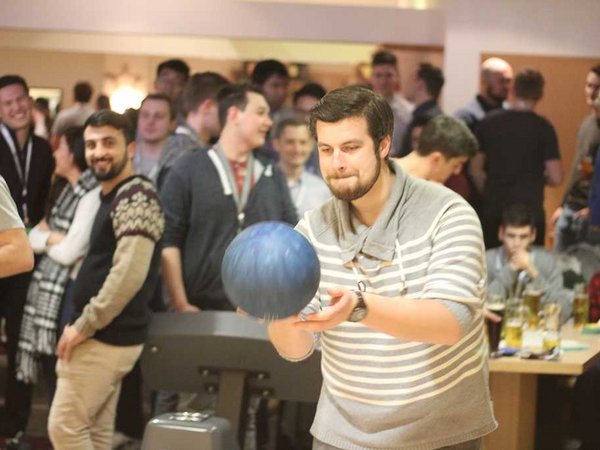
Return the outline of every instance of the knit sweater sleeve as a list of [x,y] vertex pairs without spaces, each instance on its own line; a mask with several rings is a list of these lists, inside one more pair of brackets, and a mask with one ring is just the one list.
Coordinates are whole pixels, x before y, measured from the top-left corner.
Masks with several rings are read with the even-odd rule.
[[79,332],[88,337],[93,335],[96,331],[105,327],[120,313],[141,288],[147,276],[154,250],[162,234],[164,226],[164,219],[156,193],[151,183],[137,177],[133,182],[125,184],[117,194],[111,215],[113,227],[117,243],[111,269],[100,291],[85,307],[74,325]]

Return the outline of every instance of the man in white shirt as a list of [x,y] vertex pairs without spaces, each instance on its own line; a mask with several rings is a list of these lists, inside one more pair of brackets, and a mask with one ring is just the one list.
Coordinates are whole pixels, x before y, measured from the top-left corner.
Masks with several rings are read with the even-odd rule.
[[175,126],[175,120],[176,116],[175,111],[169,97],[163,94],[150,94],[142,101],[138,115],[137,132],[136,151],[134,155],[134,167],[137,173],[146,176],[156,182],[157,169],[158,161],[169,136]]
[[396,55],[388,51],[379,51],[373,55],[371,64],[372,68],[371,75],[371,82],[374,92],[380,94],[385,98],[392,109],[394,117],[394,126],[391,155],[393,156],[398,155],[407,127],[411,120],[414,107],[401,93],[401,86]]
[[308,126],[304,121],[292,118],[282,120],[277,126],[274,131],[273,147],[279,155],[279,165],[286,177],[290,195],[300,218],[305,212],[320,205],[331,197],[331,193],[323,179],[307,171],[306,164],[314,149],[314,141],[310,134]]

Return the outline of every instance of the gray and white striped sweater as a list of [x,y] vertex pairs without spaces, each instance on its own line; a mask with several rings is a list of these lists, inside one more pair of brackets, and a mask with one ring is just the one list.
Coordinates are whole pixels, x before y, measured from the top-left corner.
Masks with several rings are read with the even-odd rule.
[[323,385],[312,432],[318,440],[341,449],[431,449],[467,441],[489,433],[496,427],[489,395],[482,310],[482,299],[486,271],[480,224],[475,213],[463,199],[444,187],[408,176],[398,170],[391,195],[383,212],[371,228],[353,221],[348,202],[332,199],[319,209],[308,212],[296,228],[314,244],[321,264],[321,283],[316,296],[304,312],[327,308],[330,298],[325,289],[336,285],[356,290],[357,281],[365,281],[368,291],[390,297],[439,300],[454,313],[461,325],[462,339],[453,346],[435,345],[400,340],[357,323],[346,322],[317,336],[322,352]]

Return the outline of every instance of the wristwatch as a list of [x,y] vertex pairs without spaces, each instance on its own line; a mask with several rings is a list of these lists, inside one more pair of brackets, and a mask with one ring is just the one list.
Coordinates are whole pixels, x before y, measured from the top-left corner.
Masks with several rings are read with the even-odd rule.
[[366,316],[368,311],[367,306],[364,299],[362,291],[358,290],[353,291],[356,295],[358,300],[355,306],[351,312],[348,319],[349,322],[359,322],[363,320]]

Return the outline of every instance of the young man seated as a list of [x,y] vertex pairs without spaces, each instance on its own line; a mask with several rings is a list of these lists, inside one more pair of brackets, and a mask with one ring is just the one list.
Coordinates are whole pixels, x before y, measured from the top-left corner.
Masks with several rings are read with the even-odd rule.
[[543,248],[532,245],[536,237],[535,219],[533,214],[526,206],[515,204],[505,208],[502,214],[501,224],[498,231],[498,237],[503,245],[486,251],[488,282],[488,293],[508,296],[519,282],[523,286],[533,281],[542,289],[542,303],[555,302],[561,305],[563,322],[570,316],[572,293],[563,287],[563,278],[559,268],[557,257]]

